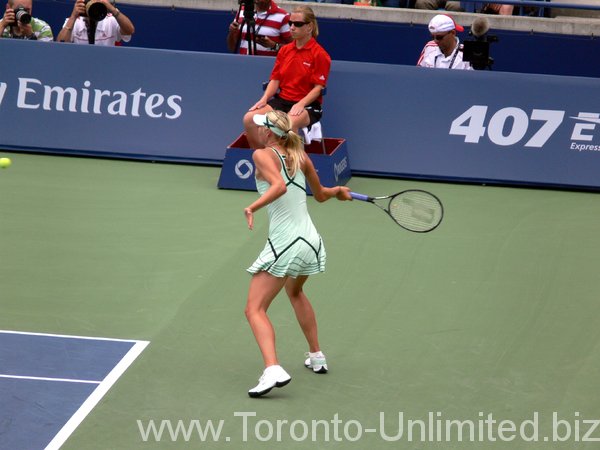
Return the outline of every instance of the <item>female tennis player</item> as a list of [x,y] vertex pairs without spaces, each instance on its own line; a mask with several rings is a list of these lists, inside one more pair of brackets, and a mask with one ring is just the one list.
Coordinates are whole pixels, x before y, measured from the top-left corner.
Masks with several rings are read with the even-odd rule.
[[310,275],[324,271],[326,255],[323,243],[307,211],[306,198],[306,182],[308,182],[314,197],[320,203],[335,197],[339,200],[351,200],[349,188],[343,186],[329,187],[322,186],[313,164],[304,151],[301,137],[292,130],[292,124],[287,114],[280,111],[271,111],[264,114],[254,115],[253,121],[258,127],[258,136],[263,146],[254,152],[253,157],[256,168],[256,184],[260,197],[244,210],[249,230],[253,229],[255,211],[267,206],[269,218],[269,237],[265,247],[248,271],[253,274],[250,284],[245,313],[263,357],[265,368],[257,386],[249,390],[249,397],[258,397],[267,393],[274,387],[283,387],[291,381],[290,375],[279,365],[275,345],[275,333],[267,311],[274,298],[284,287],[294,309],[298,321],[308,343],[309,351],[305,365],[317,373],[326,373],[328,368],[325,357],[319,346],[315,313],[302,288]]
[[299,6],[294,9],[290,16],[290,30],[293,41],[281,48],[277,55],[270,79],[262,97],[249,110],[245,115],[243,120],[250,147],[257,148],[260,144],[257,133],[258,129],[252,119],[255,114],[263,114],[268,111],[275,110],[281,110],[287,113],[292,123],[292,129],[296,132],[301,128],[311,125],[319,121],[322,115],[322,90],[326,85],[330,70],[331,59],[328,53],[317,43],[316,39],[319,33],[317,21],[313,10],[307,6]]

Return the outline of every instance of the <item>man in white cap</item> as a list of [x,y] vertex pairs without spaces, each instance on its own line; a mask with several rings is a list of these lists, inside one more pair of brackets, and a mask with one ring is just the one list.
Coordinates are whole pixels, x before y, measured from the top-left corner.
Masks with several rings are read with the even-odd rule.
[[464,10],[461,6],[460,1],[434,0],[416,0],[415,5],[415,9],[420,9],[433,10],[444,9],[448,11],[463,12]]
[[444,14],[440,14],[433,17],[429,23],[428,28],[433,39],[427,43],[422,51],[419,59],[417,65],[423,67],[452,69],[469,70],[473,69],[470,63],[463,60],[462,46],[456,34],[465,30],[464,28],[456,23],[450,16]]

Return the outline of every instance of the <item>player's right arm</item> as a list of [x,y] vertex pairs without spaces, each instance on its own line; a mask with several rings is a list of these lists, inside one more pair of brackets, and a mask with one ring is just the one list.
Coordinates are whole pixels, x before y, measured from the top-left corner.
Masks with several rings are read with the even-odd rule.
[[270,186],[265,193],[250,205],[243,210],[250,230],[253,228],[253,213],[276,200],[287,192],[287,188],[281,174],[281,169],[279,160],[272,150],[264,148],[253,151],[253,159],[256,169],[256,177],[268,182]]
[[315,199],[319,202],[324,202],[334,197],[341,201],[348,200],[352,200],[349,187],[344,186],[326,187],[321,185],[320,180],[312,162],[306,153],[302,165],[302,169]]

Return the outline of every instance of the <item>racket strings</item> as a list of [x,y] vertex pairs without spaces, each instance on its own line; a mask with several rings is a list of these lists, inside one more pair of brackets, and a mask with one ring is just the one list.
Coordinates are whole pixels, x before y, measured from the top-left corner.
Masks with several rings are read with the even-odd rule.
[[424,191],[412,190],[401,193],[390,200],[389,207],[389,213],[394,220],[403,227],[413,231],[422,232],[429,231],[435,228],[441,221],[443,214],[443,209],[441,204],[435,196]]

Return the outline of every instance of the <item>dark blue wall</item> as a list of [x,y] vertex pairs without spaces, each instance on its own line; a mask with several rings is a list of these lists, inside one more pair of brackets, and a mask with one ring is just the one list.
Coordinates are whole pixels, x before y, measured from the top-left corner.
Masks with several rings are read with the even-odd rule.
[[[574,187],[600,190],[600,79],[481,71],[445,71],[401,65],[333,61],[324,107],[323,126],[326,137],[345,139],[352,173],[359,174],[432,179]],[[19,64],[5,64],[0,71],[0,117],[11,117],[0,122],[0,149],[216,164],[221,164],[227,147],[241,135],[243,114],[262,96],[261,83],[272,70],[273,57],[243,57],[232,54],[131,48],[114,48],[0,39],[0,54],[8,61],[19,61]],[[346,167],[339,162],[334,174]]]
[[[600,77],[600,66],[592,56],[600,55],[600,38],[494,30],[500,41],[491,45],[491,55],[495,61],[492,69],[500,71],[595,77]],[[321,43],[335,60],[414,65],[424,44],[430,37],[425,25],[417,25],[346,20],[320,19]],[[227,53],[225,39],[228,25],[233,16],[229,12],[141,6],[119,5],[120,9],[130,17],[136,26],[136,33],[129,46],[168,49]],[[56,35],[72,9],[73,1],[36,0],[34,15],[49,22]]]

